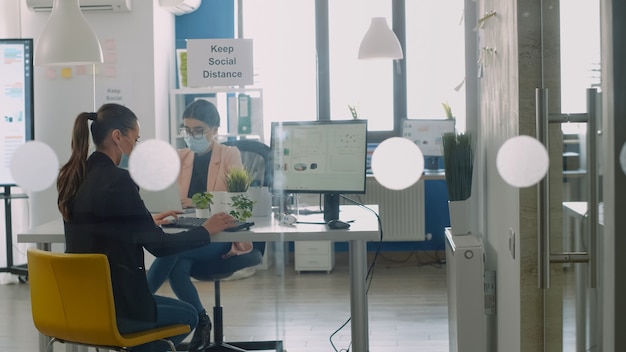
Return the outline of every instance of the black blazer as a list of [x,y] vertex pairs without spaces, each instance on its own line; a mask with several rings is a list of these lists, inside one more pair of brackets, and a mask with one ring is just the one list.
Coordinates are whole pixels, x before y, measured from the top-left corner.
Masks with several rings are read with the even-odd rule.
[[70,221],[64,223],[66,244],[66,253],[102,253],[108,256],[110,267],[116,311],[118,317],[148,321],[156,321],[156,303],[147,283],[144,259],[144,248],[157,257],[173,254],[186,250],[209,244],[211,238],[205,228],[199,227],[176,234],[166,234],[154,222],[152,217],[140,197],[138,187],[131,178],[128,171],[117,167],[107,155],[95,151],[87,160],[86,176],[78,191],[70,203]]

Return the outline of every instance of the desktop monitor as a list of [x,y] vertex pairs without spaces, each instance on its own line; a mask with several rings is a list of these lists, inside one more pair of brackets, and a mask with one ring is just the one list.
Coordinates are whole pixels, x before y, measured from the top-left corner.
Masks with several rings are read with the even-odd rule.
[[10,161],[13,153],[21,146],[34,138],[34,118],[33,109],[34,105],[33,68],[33,54],[34,48],[32,39],[0,39],[0,155],[4,161],[0,167],[0,186],[11,186],[15,184],[10,171]]
[[339,201],[341,193],[360,194],[365,194],[367,139],[367,120],[355,120],[325,120],[289,122],[273,122],[271,128],[271,149],[273,169],[274,173],[272,187],[273,192],[294,193],[319,193],[324,195],[324,221],[339,219]]
[[443,146],[442,137],[444,133],[451,132],[455,132],[455,119],[404,119],[402,129],[402,136],[414,142],[420,149],[425,158],[425,169],[435,170],[444,168],[439,166],[439,161],[442,161],[443,151]]

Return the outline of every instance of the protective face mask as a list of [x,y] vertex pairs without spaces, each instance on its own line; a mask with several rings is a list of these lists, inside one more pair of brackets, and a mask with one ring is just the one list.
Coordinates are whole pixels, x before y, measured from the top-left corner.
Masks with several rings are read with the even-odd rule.
[[124,169],[128,169],[129,165],[129,154],[125,153],[124,152],[119,144],[118,143],[118,147],[122,153],[121,157],[120,162],[118,165],[118,167]]
[[119,162],[118,167],[124,169],[128,169],[129,165],[129,154],[127,154],[123,153],[121,157],[120,164]]
[[190,136],[186,137],[183,138],[186,144],[190,149],[192,151],[199,154],[205,152],[210,146],[210,142],[205,138],[204,137],[199,139],[194,138]]

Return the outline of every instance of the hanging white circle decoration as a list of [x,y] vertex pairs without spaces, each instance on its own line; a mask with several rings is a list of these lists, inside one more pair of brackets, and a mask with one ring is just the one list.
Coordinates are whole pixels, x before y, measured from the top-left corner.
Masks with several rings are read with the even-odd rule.
[[622,170],[626,175],[626,143],[624,143],[621,149],[619,160],[620,160],[620,165]]
[[149,191],[159,191],[166,188],[176,181],[180,170],[180,159],[176,150],[168,143],[164,141],[155,139],[151,139],[143,142],[138,143],[130,154],[129,161],[129,171],[133,179],[140,187]]
[[59,163],[57,155],[51,147],[45,143],[38,141],[28,141],[17,149],[12,155],[10,165],[11,175],[15,183],[27,191],[36,192],[45,190],[54,184],[58,175],[59,169]]
[[415,184],[422,176],[424,169],[424,157],[422,152],[418,146],[413,142],[405,138],[396,137],[392,137],[380,143],[373,152],[371,159],[371,166],[373,174],[377,181],[383,186],[392,190],[403,190]]
[[496,159],[496,166],[500,175],[506,182],[512,186],[520,188],[529,187],[536,184],[547,174],[549,166],[549,156],[547,151],[543,144],[533,137],[523,135],[511,138],[504,143],[498,151]]

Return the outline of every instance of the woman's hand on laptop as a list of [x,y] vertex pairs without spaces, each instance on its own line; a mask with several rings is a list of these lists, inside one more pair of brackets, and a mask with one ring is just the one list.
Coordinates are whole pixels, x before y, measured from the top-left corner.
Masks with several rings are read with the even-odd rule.
[[237,223],[234,217],[224,212],[223,212],[212,215],[202,226],[211,234],[215,234],[223,231],[228,228],[234,227]]
[[171,211],[162,212],[157,214],[153,214],[153,219],[157,226],[163,225],[164,224],[168,224],[172,222],[172,219],[176,219],[178,218],[178,214],[182,214],[184,212],[173,210],[169,210]]

